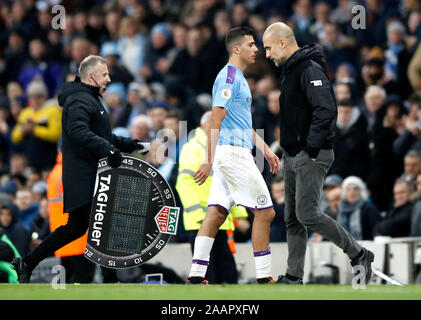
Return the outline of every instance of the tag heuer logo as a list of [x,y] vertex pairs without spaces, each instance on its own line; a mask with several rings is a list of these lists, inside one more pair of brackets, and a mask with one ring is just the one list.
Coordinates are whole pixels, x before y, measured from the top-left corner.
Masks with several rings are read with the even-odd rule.
[[177,207],[172,207],[164,206],[158,213],[155,217],[155,221],[161,233],[171,234],[172,235],[176,235],[177,229],[178,220],[179,212],[180,209]]

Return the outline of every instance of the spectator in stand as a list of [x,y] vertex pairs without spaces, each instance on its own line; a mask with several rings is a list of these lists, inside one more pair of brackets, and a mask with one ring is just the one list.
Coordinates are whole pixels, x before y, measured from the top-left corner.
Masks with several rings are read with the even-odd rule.
[[131,126],[133,121],[135,117],[142,114],[146,114],[147,108],[147,103],[145,97],[145,91],[149,90],[146,84],[141,84],[137,82],[131,82],[128,87],[127,98],[127,102],[117,117],[115,124],[116,127],[125,127],[127,128]]
[[272,179],[271,186],[271,195],[274,206],[275,213],[275,217],[272,221],[270,229],[270,242],[286,242],[286,227],[284,219],[285,201],[284,203],[285,195],[285,190],[284,179],[281,175],[277,175]]
[[402,175],[401,175],[399,179],[402,180],[406,181],[410,187],[411,191],[416,189],[416,180],[417,176],[421,173],[421,152],[415,150],[411,150],[405,155],[404,162],[404,171]]
[[171,34],[169,26],[167,23],[162,22],[153,26],[150,32],[150,41],[146,45],[144,53],[144,62],[140,71],[140,75],[142,79],[150,83],[156,81],[161,82],[165,81],[165,77],[169,70],[170,64],[169,56],[172,48]]
[[65,83],[68,75],[72,75],[74,81],[74,77],[78,74],[79,63],[80,64],[82,60],[90,54],[92,49],[91,44],[86,38],[75,37],[71,42],[70,53],[70,58],[68,62],[64,65],[63,69],[62,78]]
[[378,235],[396,237],[406,237],[410,235],[411,229],[411,224],[412,204],[410,201],[411,189],[407,182],[403,180],[397,180],[395,183],[393,193],[394,191],[394,201],[393,208],[387,212],[386,216],[374,226],[374,235]]
[[378,112],[382,106],[386,97],[386,91],[382,87],[373,85],[367,88],[367,90],[364,96],[364,104],[360,108],[366,118],[368,125],[367,129],[368,129],[369,133],[372,129],[376,120]]
[[147,114],[150,118],[152,122],[151,138],[154,139],[156,136],[159,130],[161,130],[164,126],[164,121],[169,111],[169,107],[166,102],[160,101],[156,101],[151,104],[149,110],[148,108]]
[[19,190],[16,194],[15,204],[19,210],[18,217],[18,221],[24,226],[27,231],[31,231],[33,222],[39,215],[39,207],[38,203],[33,203],[33,195],[31,191],[32,190],[25,189]]
[[408,117],[404,118],[404,125],[405,129],[401,133],[397,139],[393,143],[393,150],[396,155],[402,156],[406,154],[409,150],[416,150],[421,152],[421,97],[417,94],[415,94],[410,97],[409,101],[410,105]]
[[134,79],[134,78],[125,66],[119,64],[119,60],[120,54],[116,44],[113,42],[106,42],[102,44],[101,49],[100,55],[106,59],[109,71],[110,77],[113,82],[118,82],[123,83],[126,88]]
[[403,105],[401,99],[397,96],[392,95],[387,97],[383,105],[377,114],[376,120],[370,133],[370,138],[373,144],[372,153],[372,161],[371,169],[366,181],[373,201],[382,212],[389,208],[392,195],[394,182],[403,171],[403,161],[402,157],[398,156],[393,153],[393,142],[403,130],[403,123],[402,119],[407,111]]
[[419,174],[416,179],[416,191],[413,195],[411,200],[412,200],[414,204],[412,209],[411,216],[411,234],[409,234],[413,237],[420,237],[421,235],[421,174]]
[[336,219],[338,223],[353,235],[356,240],[373,240],[373,229],[376,224],[381,218],[380,213],[374,204],[368,200],[368,193],[364,182],[358,177],[354,176],[350,176],[343,181],[342,188],[342,192]]
[[17,81],[20,70],[22,66],[22,61],[25,61],[29,55],[26,49],[25,44],[25,40],[22,31],[18,29],[11,29],[8,36],[8,42],[7,46],[4,50],[4,54],[0,56],[0,61],[2,61],[4,66],[0,68],[0,85],[6,85],[13,81]]
[[58,63],[49,59],[47,55],[47,47],[45,42],[40,39],[32,39],[29,44],[29,51],[30,55],[29,59],[24,62],[18,77],[20,83],[26,91],[31,82],[36,78],[42,80],[46,85],[48,89],[48,97],[53,97],[62,81],[61,75],[62,71],[62,66]]
[[103,101],[105,105],[111,121],[111,127],[114,128],[116,127],[116,122],[120,114],[126,106],[126,93],[123,83],[113,82],[107,86],[107,88],[103,96]]
[[32,82],[28,87],[29,106],[20,113],[17,124],[12,131],[12,140],[13,144],[22,145],[24,153],[30,162],[30,166],[40,171],[45,169],[52,168],[55,162],[55,158],[57,154],[57,143],[61,134],[61,110],[55,105],[48,105],[46,99],[48,95],[47,89],[44,83],[36,80]]
[[132,139],[136,139],[142,142],[148,142],[150,141],[150,137],[149,133],[151,128],[152,128],[152,124],[151,120],[148,116],[141,114],[135,117],[132,122],[130,126],[130,131],[131,137]]
[[18,214],[19,216],[18,208],[14,205],[2,205],[0,209],[0,227],[4,230],[6,234],[16,247],[18,251],[21,255],[27,254],[29,251],[29,247],[31,239],[30,231],[25,228],[22,224],[18,222]]
[[120,54],[122,64],[131,74],[135,79],[139,79],[139,72],[144,64],[144,60],[147,40],[145,36],[141,32],[141,28],[138,22],[130,17],[123,17],[120,23],[119,38],[117,42],[118,50]]
[[405,27],[400,21],[391,21],[387,27],[387,46],[385,52],[385,71],[390,74],[390,77],[397,82],[397,88],[398,92],[403,98],[407,98],[411,94],[411,89],[407,74],[408,67],[410,62],[411,54],[406,47],[405,40],[405,34],[406,32]]
[[336,132],[333,144],[335,155],[335,159],[330,170],[330,174],[337,174],[343,177],[356,176],[365,179],[369,171],[370,162],[369,143],[369,136],[367,130],[367,122],[358,107],[354,107],[350,100],[343,100],[338,102],[338,113],[336,127]]

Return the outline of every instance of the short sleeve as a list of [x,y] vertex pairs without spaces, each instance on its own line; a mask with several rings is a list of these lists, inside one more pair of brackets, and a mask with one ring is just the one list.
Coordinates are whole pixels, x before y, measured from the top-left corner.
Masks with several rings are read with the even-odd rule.
[[234,96],[235,82],[233,83],[222,80],[224,79],[219,79],[215,84],[212,106],[213,107],[222,107],[226,109],[229,109],[233,100]]

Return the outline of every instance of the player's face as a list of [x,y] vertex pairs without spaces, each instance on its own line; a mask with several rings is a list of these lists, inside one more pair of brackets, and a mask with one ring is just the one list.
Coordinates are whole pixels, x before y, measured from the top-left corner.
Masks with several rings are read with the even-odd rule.
[[240,55],[243,60],[248,64],[251,64],[255,62],[257,51],[258,53],[258,48],[256,47],[255,42],[253,36],[249,35],[245,35],[244,37],[244,41],[241,43],[240,48]]
[[265,51],[266,51],[266,58],[267,58],[273,61],[277,67],[278,67],[283,64],[284,64],[287,59],[286,54],[286,44],[285,40],[279,39],[270,34],[265,34],[263,38],[263,42]]

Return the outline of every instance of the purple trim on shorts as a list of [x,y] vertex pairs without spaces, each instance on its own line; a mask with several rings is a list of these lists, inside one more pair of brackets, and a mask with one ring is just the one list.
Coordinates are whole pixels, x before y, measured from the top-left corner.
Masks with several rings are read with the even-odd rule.
[[209,261],[197,259],[193,259],[192,262],[194,264],[198,264],[202,265],[207,266],[209,265]]
[[208,207],[215,206],[216,207],[220,207],[224,209],[229,212],[229,210],[223,206],[219,204],[208,204]]
[[270,254],[271,254],[270,250],[268,250],[264,251],[254,252],[254,257],[264,256]]
[[273,208],[273,205],[268,207],[260,208],[255,207],[255,208],[250,207],[242,204],[236,204],[236,206],[242,206],[249,209],[253,210],[257,209],[258,210],[262,210],[270,208]]
[[227,74],[226,83],[234,84],[235,77],[236,75],[236,71],[235,67],[228,65],[228,69]]

